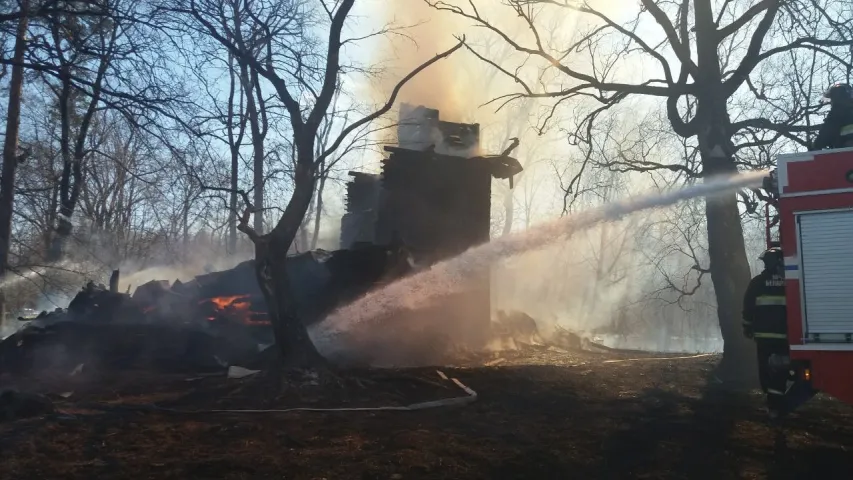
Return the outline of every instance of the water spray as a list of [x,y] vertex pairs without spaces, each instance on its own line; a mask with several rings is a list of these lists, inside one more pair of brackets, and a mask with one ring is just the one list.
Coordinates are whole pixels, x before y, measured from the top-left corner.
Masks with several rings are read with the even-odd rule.
[[457,292],[466,281],[492,264],[531,251],[538,250],[570,237],[575,233],[588,229],[602,222],[616,221],[627,215],[646,210],[664,207],[697,197],[709,197],[759,185],[767,174],[765,170],[725,177],[714,178],[703,183],[664,193],[651,193],[615,202],[539,225],[525,231],[507,235],[470,249],[457,256],[438,263],[429,269],[397,281],[372,292],[330,314],[312,333],[316,340],[321,340],[366,324],[391,312],[407,309],[418,309],[428,306],[434,299]]
[[52,264],[31,268],[30,271],[17,273],[11,272],[6,273],[5,277],[0,282],[0,288],[7,288],[16,287],[25,282],[31,282],[38,277],[44,276],[49,270],[53,269],[66,270],[74,264],[68,260],[63,260]]

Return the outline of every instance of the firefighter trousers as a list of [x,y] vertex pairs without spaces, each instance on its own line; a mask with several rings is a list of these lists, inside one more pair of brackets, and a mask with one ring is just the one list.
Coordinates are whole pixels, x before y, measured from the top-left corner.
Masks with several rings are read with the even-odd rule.
[[777,339],[756,338],[757,355],[759,376],[762,389],[765,393],[768,408],[777,411],[782,411],[787,410],[787,406],[786,395],[788,388],[789,373],[787,368],[775,368],[770,365],[770,359],[772,355],[785,356],[789,356],[789,346],[787,340]]

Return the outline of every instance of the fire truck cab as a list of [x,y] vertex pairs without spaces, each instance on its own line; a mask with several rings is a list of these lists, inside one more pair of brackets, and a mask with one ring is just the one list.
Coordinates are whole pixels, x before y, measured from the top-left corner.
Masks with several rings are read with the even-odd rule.
[[[792,371],[803,381],[810,383],[811,387],[848,403],[853,403],[853,148],[846,148],[781,155],[777,157],[777,169],[771,176],[771,193],[776,199],[779,240],[784,257],[788,330]],[[770,226],[768,209],[768,244]]]

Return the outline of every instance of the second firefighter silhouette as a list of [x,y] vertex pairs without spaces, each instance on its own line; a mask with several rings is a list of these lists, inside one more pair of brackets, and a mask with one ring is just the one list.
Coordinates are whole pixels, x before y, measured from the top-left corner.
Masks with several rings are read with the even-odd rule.
[[759,375],[762,389],[767,394],[767,408],[773,416],[787,413],[785,396],[791,384],[787,365],[789,357],[789,346],[787,338],[787,321],[783,257],[781,249],[773,247],[767,250],[760,257],[764,264],[764,269],[760,274],[751,280],[745,294],[743,310],[743,325],[744,335],[755,340],[756,344]]
[[835,83],[825,92],[823,102],[830,104],[831,108],[812,146],[811,150],[831,149],[853,147],[853,87],[847,84]]

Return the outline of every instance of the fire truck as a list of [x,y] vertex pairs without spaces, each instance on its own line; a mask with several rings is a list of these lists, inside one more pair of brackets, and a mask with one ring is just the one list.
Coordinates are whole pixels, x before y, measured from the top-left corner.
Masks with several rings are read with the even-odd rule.
[[[779,155],[775,169],[765,181],[764,187],[771,195],[776,214],[771,222],[770,205],[765,209],[767,246],[780,246],[784,255],[788,334],[791,372],[800,382],[845,402],[853,403],[853,148]],[[773,241],[771,231],[776,226],[779,241]]]

